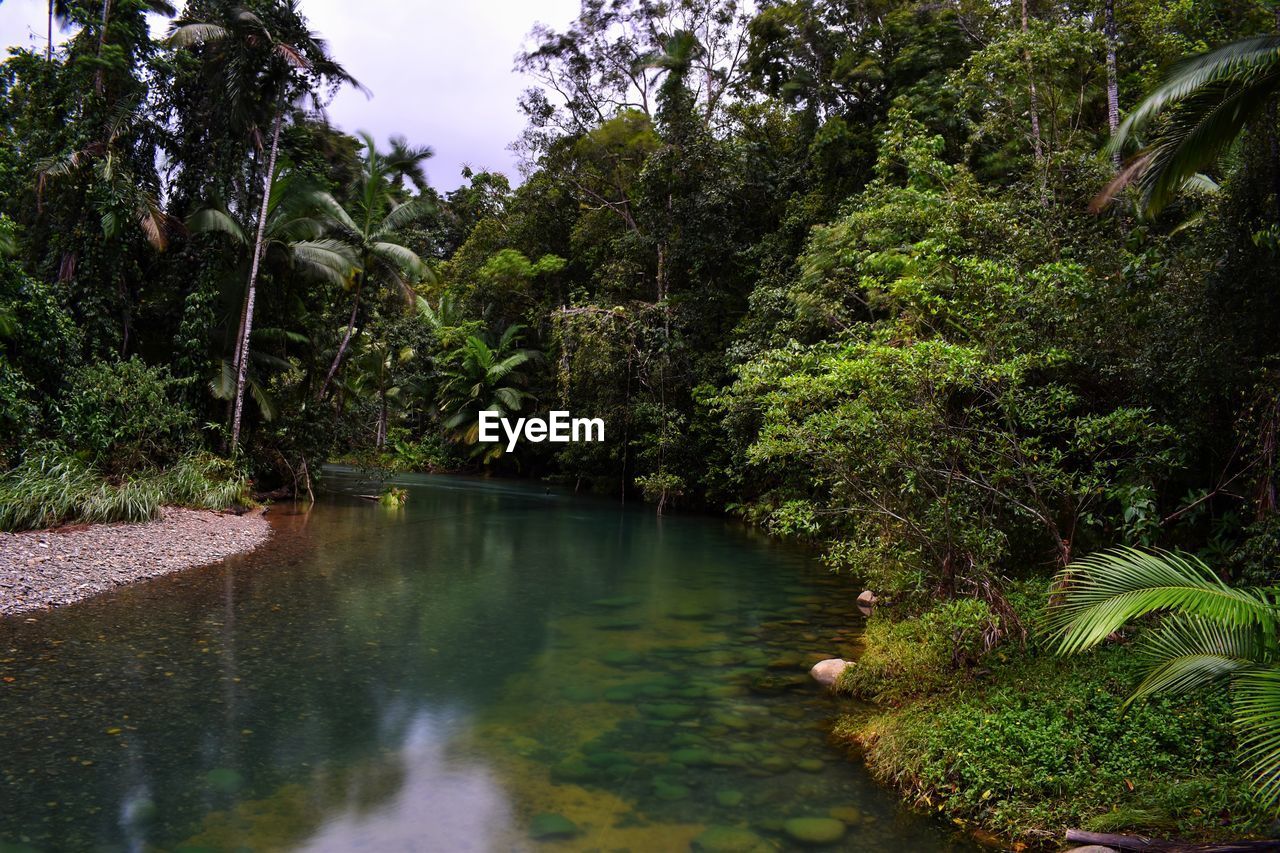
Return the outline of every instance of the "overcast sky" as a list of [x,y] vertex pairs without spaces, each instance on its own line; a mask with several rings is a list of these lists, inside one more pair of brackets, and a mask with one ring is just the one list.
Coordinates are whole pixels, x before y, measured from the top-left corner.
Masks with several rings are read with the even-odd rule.
[[[330,109],[331,120],[346,131],[367,130],[384,144],[391,134],[405,134],[414,145],[431,145],[437,156],[427,164],[432,185],[444,192],[459,185],[462,166],[505,172],[515,183],[519,178],[509,145],[524,128],[516,99],[529,82],[512,70],[514,58],[536,21],[563,30],[578,12],[579,0],[412,0],[367,0],[354,4],[340,0],[300,0],[313,29],[329,41],[334,57],[374,93],[371,101],[350,89],[340,94]],[[0,45],[19,45],[44,50],[47,0],[0,0]]]

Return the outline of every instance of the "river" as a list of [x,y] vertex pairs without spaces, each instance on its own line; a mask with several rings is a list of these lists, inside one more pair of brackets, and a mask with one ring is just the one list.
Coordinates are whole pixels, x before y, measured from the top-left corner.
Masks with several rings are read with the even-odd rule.
[[273,541],[252,555],[123,589],[61,610],[0,621],[0,853],[86,851],[677,851],[691,849],[796,849],[796,833],[843,833],[826,850],[967,851],[967,843],[936,822],[908,811],[827,739],[828,724],[843,706],[809,681],[805,670],[820,658],[853,654],[860,627],[852,586],[826,573],[812,556],[717,518],[668,516],[533,485],[408,475],[409,502],[392,510],[353,496],[371,488],[350,471],[329,476],[330,493],[309,511],[275,508]]

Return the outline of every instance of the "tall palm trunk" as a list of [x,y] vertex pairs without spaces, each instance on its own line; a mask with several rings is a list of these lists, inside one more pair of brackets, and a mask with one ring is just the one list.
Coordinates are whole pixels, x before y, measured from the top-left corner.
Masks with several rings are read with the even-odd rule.
[[[1033,146],[1035,159],[1038,165],[1042,160],[1044,155],[1039,112],[1038,93],[1034,78],[1034,69],[1029,49],[1024,48],[1023,55],[1029,78],[1029,109]],[[1029,21],[1028,0],[1021,0],[1021,31],[1024,37],[1029,33]]]
[[383,385],[379,390],[380,404],[379,416],[376,433],[376,447],[380,450],[385,447],[387,436],[389,420],[389,412],[388,399],[384,380]]
[[47,35],[48,39],[46,53],[46,61],[51,61],[52,57],[52,45],[54,18],[55,9],[54,4],[54,0],[49,0],[48,5]]
[[243,313],[243,320],[238,347],[237,379],[232,428],[231,444],[233,454],[238,450],[249,355],[249,343],[251,335],[256,297],[256,288],[263,251],[263,246],[272,187],[284,114],[284,108],[280,106],[277,113],[267,171],[264,180],[262,203],[260,209],[250,274]]
[[[109,19],[112,5],[112,0],[104,0],[101,19],[101,26],[98,50],[98,57],[100,61],[107,40]],[[98,94],[102,94],[104,90],[105,80],[104,69],[100,66],[95,76],[95,89]]]
[[341,343],[325,379],[317,395],[317,400],[322,400],[334,379],[352,339],[360,303],[363,278],[362,272],[356,286],[351,314]]
[[[1110,136],[1114,138],[1119,126],[1118,80],[1117,61],[1117,34],[1115,18],[1115,0],[1106,0],[1104,10],[1105,17],[1104,32],[1107,44],[1107,85],[1108,119]],[[1112,156],[1115,167],[1118,171],[1122,165],[1122,154],[1117,150]]]

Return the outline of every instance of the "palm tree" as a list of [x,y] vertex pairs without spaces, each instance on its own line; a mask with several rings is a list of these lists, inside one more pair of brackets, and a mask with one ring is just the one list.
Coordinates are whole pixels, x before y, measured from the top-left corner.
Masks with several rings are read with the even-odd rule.
[[1137,152],[1099,198],[1098,205],[1107,202],[1131,182],[1139,186],[1141,206],[1151,215],[1160,212],[1186,184],[1212,165],[1249,125],[1261,116],[1280,88],[1280,36],[1269,35],[1243,39],[1177,64],[1169,77],[1142,101],[1118,128],[1107,151],[1120,152],[1141,144]]
[[1051,608],[1049,624],[1061,654],[1077,653],[1095,646],[1132,621],[1154,614],[1166,615],[1145,637],[1143,650],[1152,665],[1125,705],[1158,693],[1181,693],[1223,683],[1230,685],[1242,759],[1256,785],[1260,799],[1271,809],[1280,804],[1280,588],[1231,589],[1200,560],[1186,555],[1123,548],[1091,555],[1073,564],[1060,575],[1061,601]]
[[375,426],[375,445],[379,450],[386,446],[392,409],[404,405],[404,388],[398,370],[411,362],[416,356],[416,351],[411,347],[396,348],[385,341],[368,341],[358,354],[352,358],[352,364],[356,369],[355,375],[346,386],[355,397],[374,397],[378,413]]
[[[309,80],[296,80],[296,72],[337,83],[349,83],[358,87],[358,82],[330,57],[323,40],[305,29],[290,38],[278,38],[260,17],[245,8],[233,7],[222,19],[213,21],[183,19],[176,22],[171,30],[170,43],[180,47],[218,45],[224,48],[219,59],[225,63],[229,90],[234,104],[239,104],[250,87],[266,87],[272,107],[273,132],[263,181],[256,233],[236,351],[237,384],[233,408],[231,445],[233,452],[238,448],[256,297],[256,288],[264,246],[272,183],[276,170],[281,132],[291,88],[299,84],[309,89]],[[288,0],[287,11],[300,21],[294,0]]]
[[391,149],[384,157],[389,178],[397,188],[406,178],[420,192],[426,190],[428,186],[424,165],[426,161],[434,157],[434,150],[428,146],[415,147],[410,144],[405,136],[399,135],[390,138]]
[[[410,304],[415,304],[417,295],[412,285],[431,277],[431,271],[424,261],[403,243],[400,232],[431,214],[435,209],[427,200],[420,198],[403,203],[396,203],[396,182],[405,163],[391,160],[379,152],[373,139],[367,134],[362,134],[366,146],[358,186],[354,188],[355,202],[350,213],[330,197],[327,207],[331,236],[349,246],[356,260],[358,269],[349,286],[352,296],[351,312],[333,361],[316,397],[323,399],[334,379],[356,332],[358,315],[364,291],[370,286],[380,289],[389,287],[400,291]],[[428,148],[417,154],[418,162],[431,156]]]
[[[271,183],[267,222],[261,235],[263,267],[277,267],[284,274],[295,272],[312,279],[334,285],[344,285],[355,272],[355,260],[347,244],[325,237],[327,223],[321,216],[334,202],[328,194],[308,186],[287,170],[280,170]],[[188,230],[196,234],[219,234],[230,239],[236,247],[249,251],[254,247],[248,236],[253,225],[237,217],[223,202],[214,202],[192,214],[187,223]],[[242,356],[242,327],[237,332],[234,348],[235,354],[231,361],[224,360],[211,386],[216,396],[234,405]],[[246,368],[246,387],[265,412],[271,408],[264,401],[264,391],[255,385]],[[271,334],[258,335],[255,329],[254,340],[271,338]]]
[[71,10],[69,0],[48,0],[48,21],[46,61],[50,61],[52,57],[52,42],[55,19],[60,28],[64,28],[71,22]]
[[129,166],[124,150],[137,127],[146,120],[143,107],[136,99],[117,103],[104,127],[104,138],[68,155],[46,158],[38,162],[36,168],[37,208],[42,205],[45,191],[50,181],[75,178],[87,172],[93,176],[95,192],[89,193],[90,203],[100,219],[105,237],[114,239],[122,236],[125,222],[132,220],[155,250],[163,251],[167,248],[170,236],[178,224],[162,209],[155,192],[136,176]]
[[[543,359],[542,352],[517,347],[526,327],[517,324],[507,328],[493,345],[480,336],[468,336],[459,348],[447,356],[448,365],[438,395],[440,409],[445,418],[443,424],[457,442],[476,445],[479,438],[478,416],[481,411],[497,412],[502,417],[522,411],[535,398],[525,390],[528,379],[522,369]],[[476,448],[486,464],[502,454],[502,447],[500,443],[488,448]]]

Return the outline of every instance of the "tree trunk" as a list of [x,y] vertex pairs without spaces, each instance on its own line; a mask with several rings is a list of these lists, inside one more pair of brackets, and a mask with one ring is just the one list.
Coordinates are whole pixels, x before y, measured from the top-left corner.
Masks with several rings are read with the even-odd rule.
[[[1105,0],[1105,15],[1104,32],[1107,43],[1107,87],[1108,117],[1110,136],[1114,139],[1119,127],[1118,80],[1117,59],[1117,34],[1115,18],[1115,0]],[[1122,166],[1122,154],[1117,151],[1111,156],[1117,172]]]
[[1065,835],[1069,844],[1098,845],[1118,850],[1151,853],[1243,853],[1250,851],[1275,850],[1277,844],[1273,840],[1230,841],[1213,844],[1196,844],[1178,841],[1166,841],[1138,835],[1125,835],[1091,832],[1070,828]]
[[353,336],[357,314],[360,302],[362,281],[357,284],[353,306],[343,339],[333,361],[326,377],[317,395],[316,400],[323,400],[328,388],[334,379],[347,349]]
[[[1024,48],[1024,61],[1026,65],[1029,78],[1029,109],[1034,155],[1038,165],[1044,158],[1038,101],[1038,94],[1034,79],[1032,58],[1029,49]],[[1021,32],[1025,37],[1029,32],[1029,21],[1028,0],[1021,0]]]
[[263,246],[271,193],[284,114],[282,105],[278,110],[273,133],[273,138],[267,171],[264,180],[263,196],[260,210],[245,304],[243,311],[244,317],[238,346],[239,360],[237,366],[237,379],[232,428],[231,448],[233,453],[238,451],[243,411],[244,394],[249,360],[249,343],[251,335],[256,297],[256,287],[263,251]]
[[48,37],[46,55],[46,61],[51,61],[52,55],[52,45],[54,18],[54,0],[49,0],[48,5],[48,26],[47,33]]
[[380,393],[380,406],[377,430],[376,435],[376,448],[381,450],[385,447],[387,435],[389,415],[387,397],[384,389]]
[[[101,28],[98,49],[98,59],[101,60],[102,53],[107,41],[107,32],[112,3],[112,0],[104,0],[101,21]],[[95,89],[99,95],[103,94],[105,77],[103,68],[100,66],[95,76]]]

